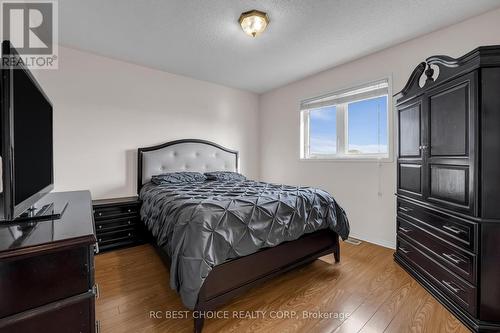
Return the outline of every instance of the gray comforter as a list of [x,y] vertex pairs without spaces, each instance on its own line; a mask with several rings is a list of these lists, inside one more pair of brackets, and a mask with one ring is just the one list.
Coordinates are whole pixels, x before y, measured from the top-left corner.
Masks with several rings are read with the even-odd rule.
[[213,267],[231,259],[252,254],[263,248],[275,246],[283,242],[294,240],[305,234],[326,228],[336,231],[344,240],[349,236],[349,225],[344,211],[327,192],[314,188],[279,185],[248,181],[207,181],[203,182],[161,185],[147,184],[141,189],[140,196],[143,201],[141,212],[142,219],[158,243],[169,255],[171,259],[170,286],[179,292],[185,306],[191,309],[195,306],[200,288]]

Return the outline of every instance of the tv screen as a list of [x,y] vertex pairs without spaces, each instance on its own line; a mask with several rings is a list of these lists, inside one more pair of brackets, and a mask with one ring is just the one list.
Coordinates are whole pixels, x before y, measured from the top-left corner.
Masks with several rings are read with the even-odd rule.
[[53,166],[52,155],[53,144],[52,129],[52,106],[24,70],[15,69],[13,73],[13,90],[14,146],[14,188],[15,198],[14,202],[16,206],[53,183],[52,174]]
[[[0,221],[11,221],[25,212],[53,188],[53,126],[52,105],[37,82],[28,69],[21,65],[15,67],[1,66],[0,93],[0,103],[1,107],[0,120],[1,134],[2,184],[0,196]],[[5,57],[15,57],[19,55],[7,40],[2,45],[2,62]]]

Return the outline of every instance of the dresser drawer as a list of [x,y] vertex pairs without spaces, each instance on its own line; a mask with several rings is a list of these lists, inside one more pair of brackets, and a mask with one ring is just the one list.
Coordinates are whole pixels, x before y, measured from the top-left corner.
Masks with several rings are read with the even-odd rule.
[[398,217],[397,232],[399,236],[411,241],[422,248],[437,261],[442,264],[455,273],[473,284],[476,284],[476,256],[461,250],[460,250],[437,237],[417,225]]
[[433,234],[463,249],[476,253],[477,224],[439,211],[426,208],[404,200],[398,199],[397,206],[397,214],[402,217],[428,231]]
[[466,311],[475,316],[476,314],[476,287],[468,283],[457,276],[438,263],[429,256],[398,236],[397,245],[397,250],[398,254],[407,260],[437,288],[447,295],[458,305]]
[[103,219],[116,218],[128,216],[139,216],[139,205],[122,205],[120,206],[102,207],[98,207],[94,208],[94,217],[96,221],[102,220]]
[[91,262],[90,248],[86,246],[73,249],[65,249],[60,251],[13,261],[0,262],[0,289],[2,293],[0,297],[0,318],[20,312],[89,291],[93,284],[91,272]]
[[129,216],[131,217],[126,217],[115,219],[108,219],[104,220],[96,221],[96,230],[97,234],[104,233],[102,232],[107,232],[119,229],[134,227],[141,222],[139,216]]
[[63,301],[56,305],[52,304],[29,311],[23,313],[24,318],[8,320],[10,318],[0,319],[0,333],[32,333],[43,332],[58,333],[81,332],[95,332],[95,317],[94,312],[95,305],[92,296],[76,302]]

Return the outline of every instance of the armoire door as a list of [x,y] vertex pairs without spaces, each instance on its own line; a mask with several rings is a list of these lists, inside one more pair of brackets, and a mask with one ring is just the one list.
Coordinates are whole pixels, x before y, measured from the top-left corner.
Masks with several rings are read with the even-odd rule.
[[475,213],[474,205],[475,201],[474,161],[475,153],[474,141],[477,112],[476,90],[477,86],[477,73],[473,72],[427,92],[423,111],[425,120],[424,129],[427,139],[424,143],[425,167],[426,181],[423,194],[428,201],[441,206],[473,214]]
[[398,122],[398,161],[397,165],[398,169],[397,190],[398,194],[414,197],[420,199],[423,197],[424,176],[423,169],[423,164],[422,143],[424,140],[424,134],[422,126],[423,111],[422,104],[422,100],[419,99],[397,106]]

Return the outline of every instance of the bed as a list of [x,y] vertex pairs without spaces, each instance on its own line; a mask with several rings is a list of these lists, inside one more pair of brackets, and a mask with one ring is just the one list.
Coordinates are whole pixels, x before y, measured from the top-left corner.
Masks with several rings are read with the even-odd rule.
[[[349,225],[344,212],[327,192],[318,189],[265,183],[242,179],[236,180],[223,180],[173,184],[156,184],[150,180],[156,175],[182,171],[197,172],[225,171],[238,172],[239,153],[206,140],[186,139],[138,149],[138,192],[142,201],[141,218],[150,234],[153,244],[166,264],[170,267],[171,287],[177,290],[185,306],[199,313],[214,310],[259,283],[332,252],[337,263],[340,259],[339,234],[344,240],[349,234]],[[204,315],[196,315],[194,319],[194,332],[201,332],[204,321]]]

